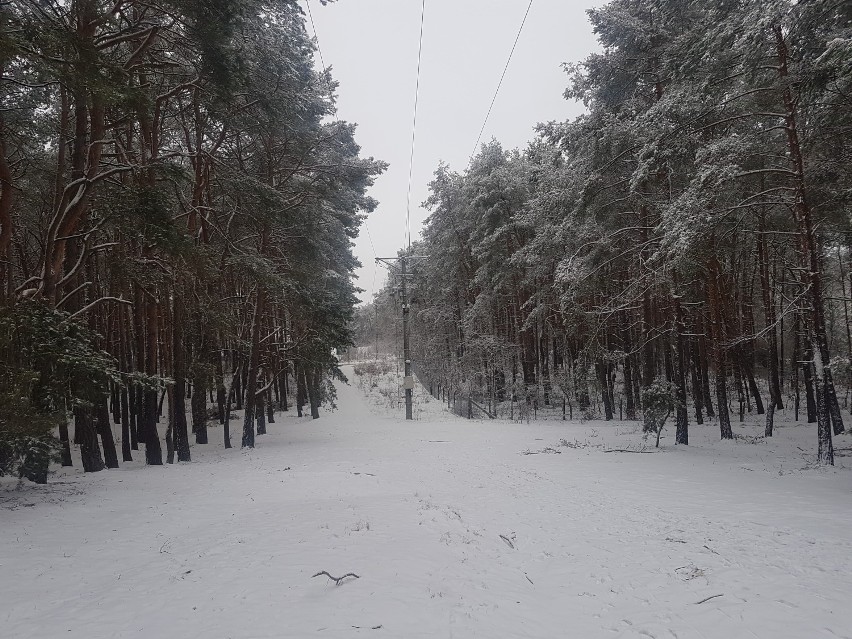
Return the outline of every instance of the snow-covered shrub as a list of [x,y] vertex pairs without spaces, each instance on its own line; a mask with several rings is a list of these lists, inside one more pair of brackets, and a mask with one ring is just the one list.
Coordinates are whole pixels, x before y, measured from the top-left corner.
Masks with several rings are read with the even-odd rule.
[[642,390],[642,399],[644,418],[644,432],[657,434],[657,445],[659,445],[659,436],[667,420],[674,410],[677,404],[675,387],[669,383],[658,380]]
[[378,387],[379,383],[379,378],[390,373],[393,367],[392,360],[385,358],[359,363],[354,365],[354,371],[359,380],[359,384],[363,387],[374,389]]
[[46,481],[48,467],[59,446],[52,431],[72,407],[89,405],[102,394],[108,392],[110,381],[119,381],[115,359],[107,353],[92,347],[96,336],[84,326],[69,319],[68,315],[33,301],[26,301],[0,310],[0,475],[13,474],[40,482]]
[[40,483],[46,482],[46,473],[50,462],[55,460],[59,449],[59,442],[52,434],[59,420],[64,418],[64,414],[39,411],[32,404],[30,399],[31,389],[35,381],[35,376],[21,372],[13,374],[7,370],[0,377],[0,476],[10,475],[20,478],[26,477]]

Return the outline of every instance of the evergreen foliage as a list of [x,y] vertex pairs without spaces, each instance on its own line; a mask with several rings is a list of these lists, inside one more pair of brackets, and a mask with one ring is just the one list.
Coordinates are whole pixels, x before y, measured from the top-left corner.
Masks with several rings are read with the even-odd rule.
[[[188,402],[196,443],[207,443],[208,393],[214,393],[227,447],[231,407],[246,409],[243,442],[252,447],[274,402],[285,408],[288,388],[305,387],[315,418],[322,403],[334,405],[328,377],[339,375],[334,351],[351,343],[349,324],[356,301],[352,274],[358,263],[351,251],[362,220],[377,205],[366,193],[385,163],[361,156],[351,124],[333,119],[336,86],[327,70],[314,70],[314,44],[307,34],[299,4],[290,0],[157,0],[153,2],[82,0],[56,3],[18,0],[5,4],[0,23],[0,306],[3,328],[1,393],[14,408],[4,408],[4,472],[21,472],[32,438],[52,444],[48,436],[58,426],[63,464],[71,464],[71,444],[79,445],[85,471],[118,465],[111,422],[122,424],[122,457],[127,462],[142,445],[148,464],[163,464],[161,411],[165,422],[166,462],[190,460]],[[65,416],[74,415],[73,441]]]
[[774,1],[697,3],[690,0],[614,0],[587,13],[603,50],[565,68],[570,79],[564,96],[583,101],[589,112],[573,121],[544,123],[526,149],[506,151],[495,141],[484,144],[463,173],[438,166],[425,205],[431,213],[416,253],[428,257],[419,263],[414,325],[418,374],[446,398],[464,394],[515,416],[518,408],[560,402],[589,414],[634,419],[644,409],[645,430],[658,431],[659,415],[648,393],[663,387],[670,389],[678,443],[687,444],[690,407],[696,421],[717,416],[721,438],[733,438],[729,412],[764,411],[766,395],[775,408],[801,412],[818,425],[818,455],[822,463],[833,463],[831,436],[844,430],[841,406],[848,406],[851,390],[831,354],[852,352],[849,321],[852,261],[850,82],[850,15],[843,3]]

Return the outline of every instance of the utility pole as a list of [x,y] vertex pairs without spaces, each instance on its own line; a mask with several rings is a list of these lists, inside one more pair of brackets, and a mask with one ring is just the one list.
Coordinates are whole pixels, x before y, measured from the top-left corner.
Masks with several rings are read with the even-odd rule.
[[407,278],[411,274],[408,269],[408,260],[422,258],[422,256],[403,256],[394,258],[376,258],[376,261],[384,263],[390,267],[396,269],[395,261],[399,263],[399,272],[401,276],[402,313],[403,325],[404,388],[406,420],[413,420],[413,398],[414,380],[411,367],[410,339],[409,324],[410,305],[408,295]]
[[402,281],[402,292],[403,334],[404,382],[406,420],[412,420],[413,378],[411,371],[410,342],[409,327],[409,314],[410,310],[408,297],[406,280],[407,276],[406,265],[406,256],[400,258]]

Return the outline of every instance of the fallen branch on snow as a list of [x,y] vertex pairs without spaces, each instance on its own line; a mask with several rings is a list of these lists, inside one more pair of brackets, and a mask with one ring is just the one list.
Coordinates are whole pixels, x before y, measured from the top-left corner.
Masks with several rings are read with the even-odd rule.
[[695,605],[698,605],[706,602],[712,599],[719,597],[724,596],[723,594],[715,594],[717,595],[710,596],[695,603]]
[[357,574],[353,573],[347,573],[340,577],[334,577],[326,571],[320,571],[311,577],[314,578],[322,575],[326,575],[330,580],[335,581],[336,585],[339,585],[341,581],[348,577],[352,577],[356,579],[360,578]]
[[499,536],[510,548],[514,549],[515,547],[512,541],[507,537],[501,534]]
[[653,454],[657,451],[652,450],[648,450],[642,449],[638,450],[628,449],[604,449],[603,452],[606,453],[618,452],[625,453],[642,453]]
[[519,453],[522,455],[553,454],[560,454],[563,452],[550,447],[546,447],[537,451],[532,451],[528,449]]

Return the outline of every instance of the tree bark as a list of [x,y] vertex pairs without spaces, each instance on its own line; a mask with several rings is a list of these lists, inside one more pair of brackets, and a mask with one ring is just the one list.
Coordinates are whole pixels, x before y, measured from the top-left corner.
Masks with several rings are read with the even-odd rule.
[[255,443],[255,414],[257,403],[257,384],[260,360],[260,334],[265,304],[265,290],[259,285],[257,289],[251,336],[251,350],[245,388],[245,407],[242,442],[242,447],[254,448]]
[[834,465],[834,458],[831,427],[834,421],[834,431],[843,432],[843,424],[836,398],[830,366],[822,287],[822,273],[815,229],[806,186],[804,161],[798,134],[797,107],[788,78],[788,51],[781,25],[776,23],[773,27],[778,60],[777,71],[783,83],[782,98],[785,110],[785,127],[788,144],[788,156],[792,166],[796,196],[793,211],[799,228],[801,252],[810,294],[811,336],[818,430],[818,456],[820,463]]
[[[152,388],[144,390],[143,397],[144,409],[143,413],[142,432],[144,432],[144,439],[140,437],[146,447],[146,464],[151,465],[163,465],[161,445],[157,428],[160,410],[157,395],[157,390]],[[158,318],[158,303],[146,295],[145,305],[146,347],[145,359],[146,373],[151,376],[156,376],[158,368],[157,362],[159,337]]]
[[319,411],[320,397],[319,385],[321,380],[321,371],[319,366],[315,365],[311,367],[305,367],[305,374],[306,386],[310,407],[311,415],[314,420],[320,417]]
[[718,265],[715,255],[710,259],[709,281],[711,318],[710,323],[715,365],[715,381],[720,433],[722,439],[733,439],[733,434],[731,426],[727,395],[726,356],[723,343],[725,334],[722,312]]
[[90,408],[78,407],[74,408],[75,428],[75,440],[80,446],[81,459],[84,472],[97,472],[103,470],[105,467],[97,437],[97,433],[93,421]]
[[97,403],[97,431],[100,436],[103,449],[105,463],[107,468],[118,468],[119,466],[115,444],[112,431],[107,396],[103,396]]
[[61,465],[64,467],[69,467],[73,466],[71,454],[69,435],[67,418],[63,418],[59,424],[59,431],[61,447]]
[[776,408],[783,410],[784,406],[780,382],[778,360],[778,342],[776,325],[777,320],[770,279],[768,254],[765,236],[763,232],[765,225],[765,216],[761,213],[760,220],[761,232],[758,233],[758,254],[762,299],[767,335],[767,366],[770,397]]
[[187,374],[186,359],[186,346],[184,342],[184,317],[183,302],[175,296],[173,307],[172,345],[173,357],[173,367],[174,387],[171,395],[173,419],[173,440],[178,462],[191,461],[188,426],[186,418],[186,378]]
[[207,416],[207,405],[208,379],[207,372],[201,359],[201,353],[198,353],[195,364],[195,368],[192,381],[192,389],[191,406],[193,430],[197,444],[208,444]]
[[672,297],[674,312],[675,350],[675,382],[677,403],[676,410],[676,443],[685,445],[689,444],[686,380],[686,368],[687,362],[684,335],[685,330],[683,313],[679,296],[675,293]]

